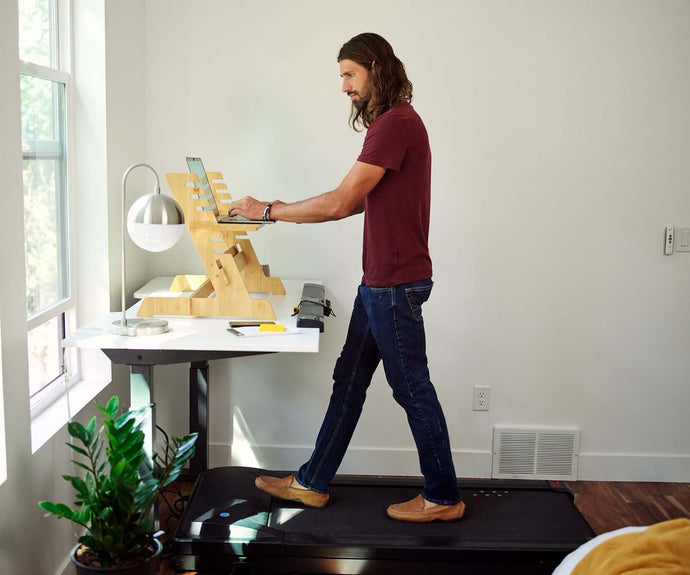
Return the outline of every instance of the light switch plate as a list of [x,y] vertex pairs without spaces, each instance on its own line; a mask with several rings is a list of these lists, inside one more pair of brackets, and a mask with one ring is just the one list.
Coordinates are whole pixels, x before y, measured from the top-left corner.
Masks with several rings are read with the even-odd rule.
[[690,226],[677,226],[675,234],[675,251],[680,252],[690,252]]

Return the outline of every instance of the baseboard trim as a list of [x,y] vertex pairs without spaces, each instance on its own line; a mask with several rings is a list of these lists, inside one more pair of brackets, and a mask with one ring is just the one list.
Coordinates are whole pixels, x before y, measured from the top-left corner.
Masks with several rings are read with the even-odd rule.
[[580,453],[578,480],[588,481],[633,481],[656,482],[680,482],[685,483],[690,481],[690,455],[662,454],[628,454],[606,453]]
[[[295,470],[310,457],[313,447],[299,446],[256,445],[239,444],[234,446],[216,443],[209,445],[209,462],[212,467],[232,465],[240,465],[258,467],[264,469],[272,469]],[[368,448],[350,447],[338,472],[342,474],[388,475],[419,476],[420,472],[417,451],[412,449]],[[490,477],[492,457],[491,452],[456,451],[452,454],[457,473],[467,477],[485,478]]]
[[[653,454],[579,453],[578,480],[588,481],[638,481],[661,482],[688,482],[690,477],[690,455]],[[294,470],[310,457],[312,448],[305,446],[251,445],[240,443],[235,445],[212,443],[209,447],[209,462],[211,467],[240,465],[271,469]],[[347,474],[388,475],[420,476],[416,449],[369,448],[350,447],[338,473]],[[458,477],[491,478],[492,453],[488,451],[457,451],[452,452]]]

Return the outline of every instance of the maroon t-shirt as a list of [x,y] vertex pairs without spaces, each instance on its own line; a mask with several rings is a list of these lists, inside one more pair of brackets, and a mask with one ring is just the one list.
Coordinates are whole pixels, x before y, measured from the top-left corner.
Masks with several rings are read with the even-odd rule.
[[432,264],[428,248],[431,175],[431,153],[426,129],[420,117],[409,103],[403,102],[396,105],[373,121],[369,126],[358,161],[385,168],[386,172],[378,184],[365,198],[365,210],[363,252],[363,283],[373,287],[386,287],[426,279],[432,277]]

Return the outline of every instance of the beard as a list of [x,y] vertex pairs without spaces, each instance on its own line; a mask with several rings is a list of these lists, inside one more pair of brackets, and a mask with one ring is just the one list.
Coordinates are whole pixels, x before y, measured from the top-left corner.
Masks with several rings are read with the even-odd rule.
[[369,103],[369,98],[364,99],[366,98],[359,97],[358,99],[352,101],[352,105],[357,111],[362,112],[367,109],[367,107]]
[[363,85],[360,91],[353,92],[358,96],[352,103],[353,107],[360,113],[365,111],[368,107],[370,103],[371,99],[371,83],[370,81]]

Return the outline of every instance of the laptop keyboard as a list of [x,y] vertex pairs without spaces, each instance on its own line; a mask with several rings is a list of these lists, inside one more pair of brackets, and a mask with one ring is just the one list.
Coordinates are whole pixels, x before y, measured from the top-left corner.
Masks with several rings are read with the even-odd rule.
[[244,223],[254,221],[242,216],[237,214],[230,216],[231,215],[217,216],[217,223]]

